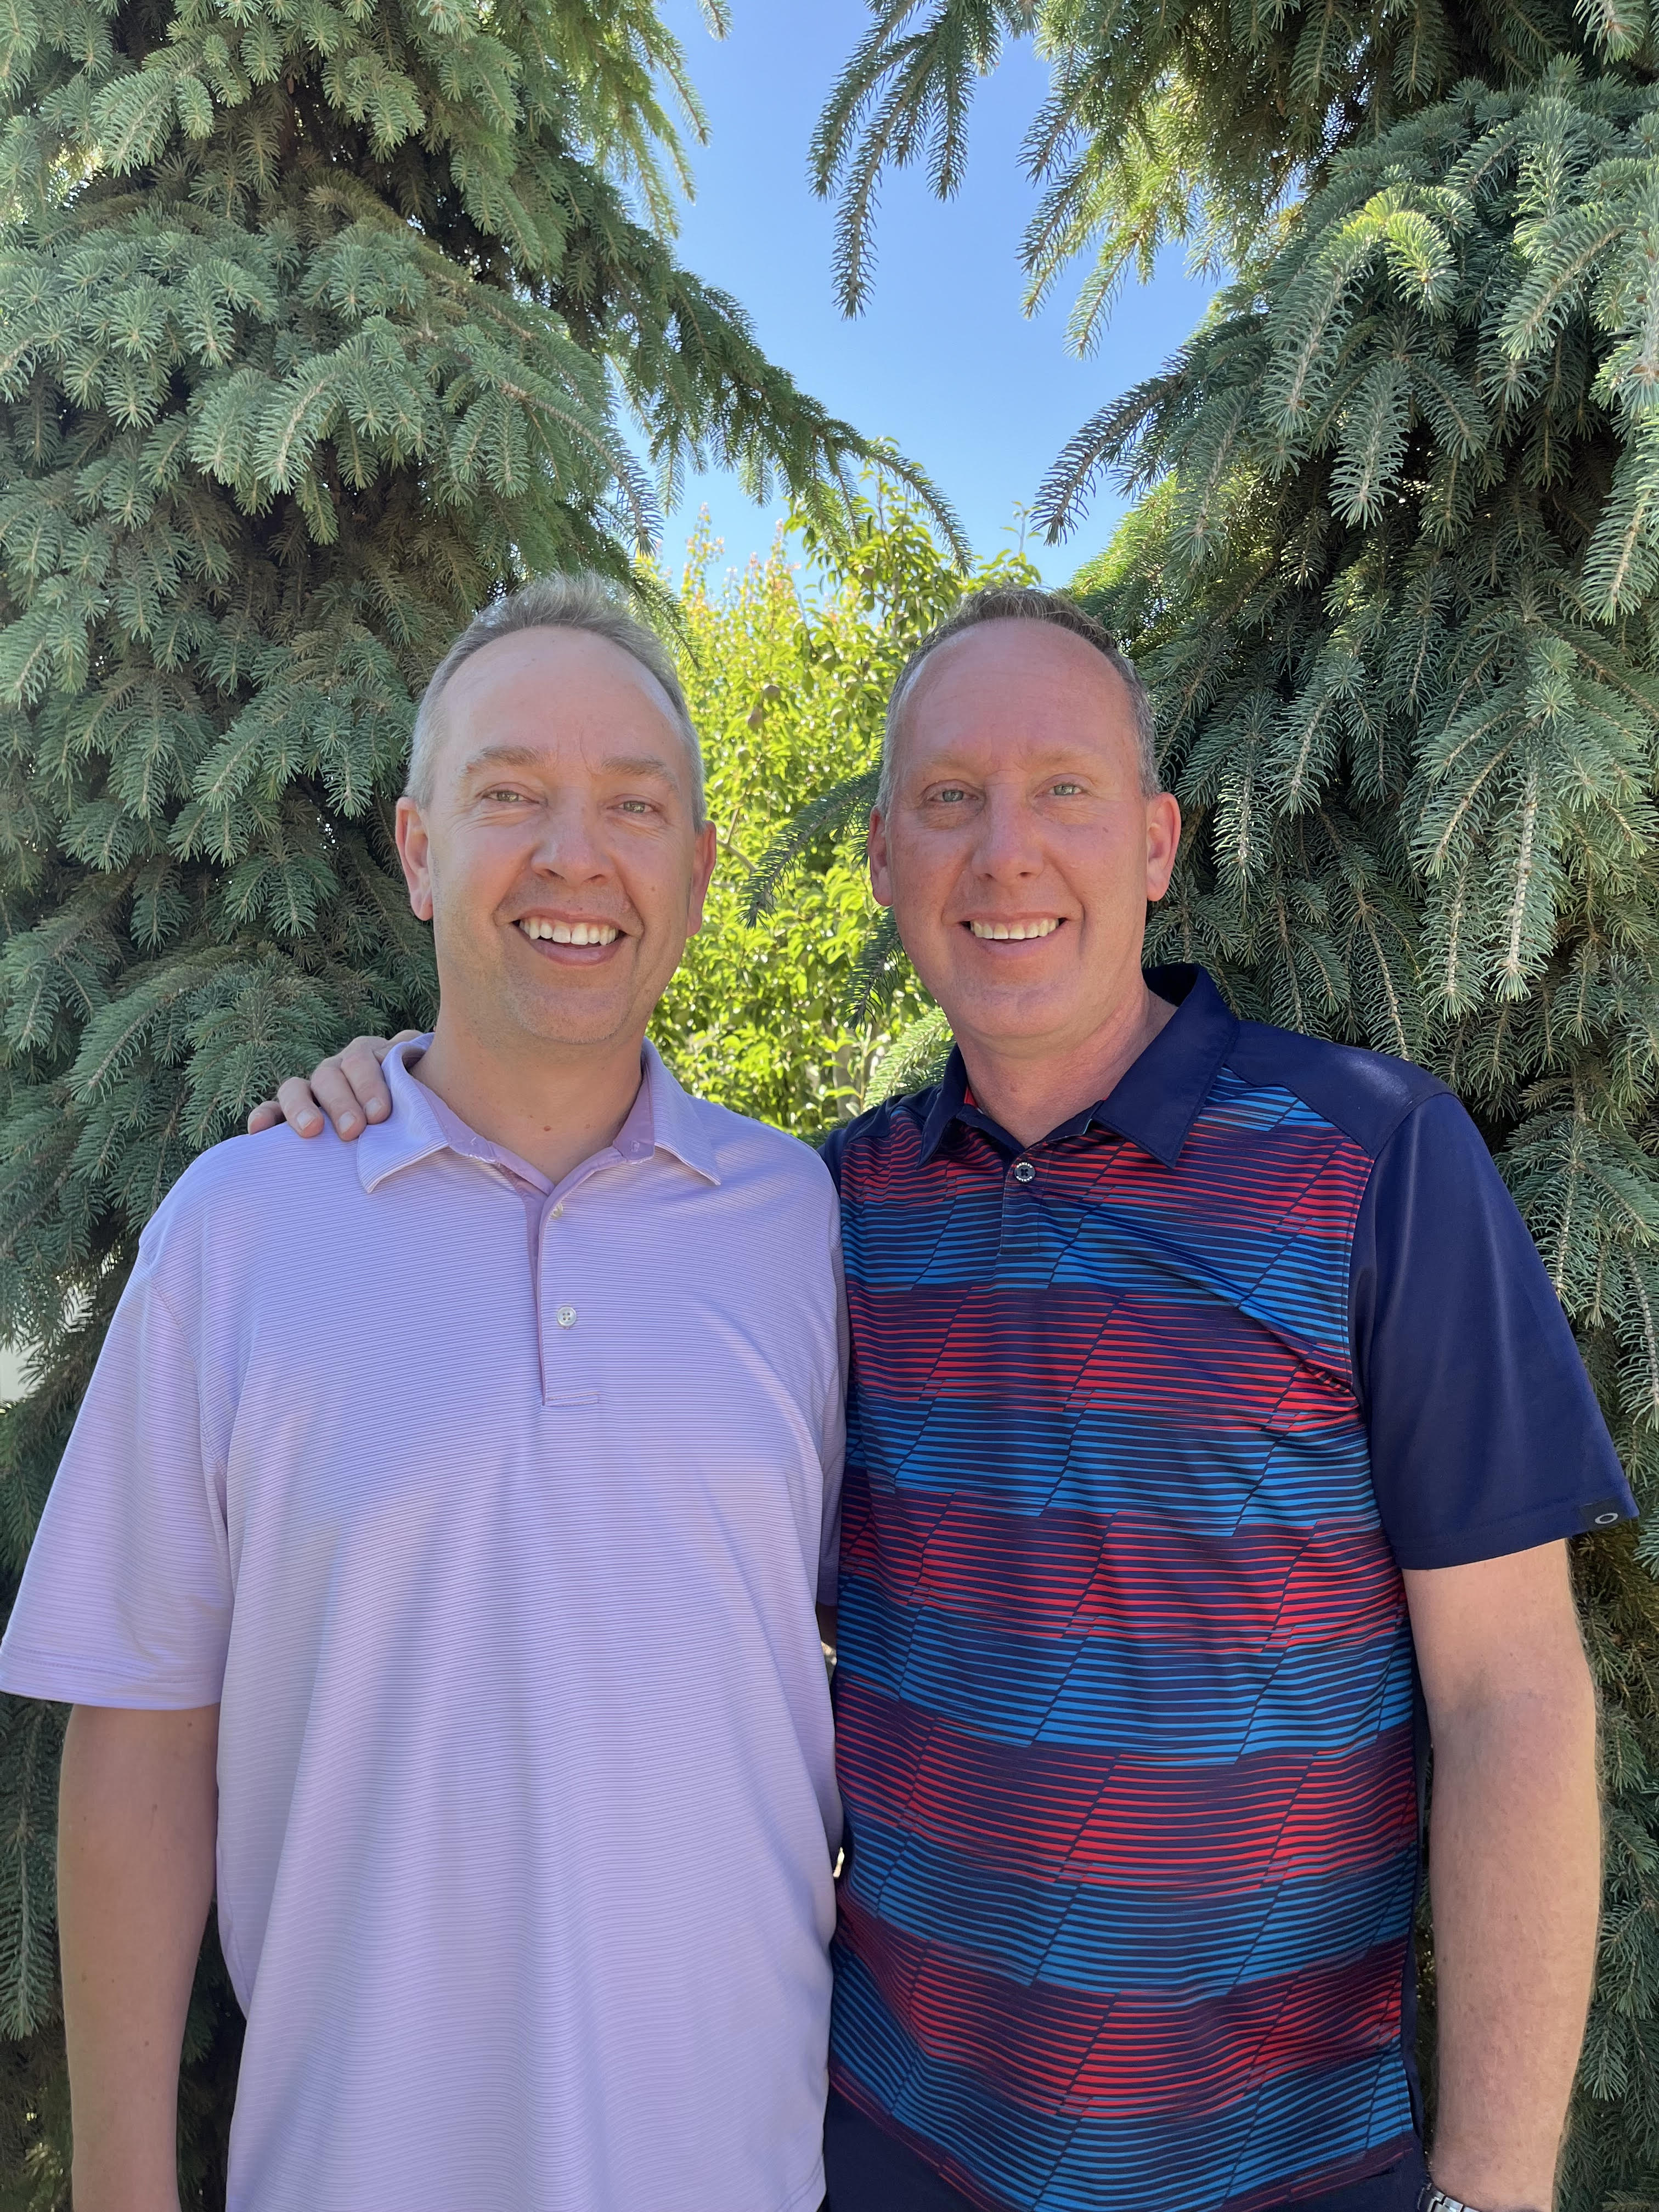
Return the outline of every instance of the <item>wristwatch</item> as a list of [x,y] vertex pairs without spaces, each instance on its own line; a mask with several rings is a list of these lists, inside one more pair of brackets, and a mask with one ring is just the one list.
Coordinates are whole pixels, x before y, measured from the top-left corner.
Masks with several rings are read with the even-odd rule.
[[1431,2180],[1425,2183],[1417,2202],[1417,2212],[1479,2212],[1479,2209],[1453,2197]]

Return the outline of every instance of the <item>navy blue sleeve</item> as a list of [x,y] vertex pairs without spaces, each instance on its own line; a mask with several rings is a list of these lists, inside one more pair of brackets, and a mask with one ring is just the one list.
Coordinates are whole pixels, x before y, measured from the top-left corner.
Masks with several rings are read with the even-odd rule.
[[1369,1431],[1374,1484],[1383,1527],[1403,1569],[1453,1566],[1521,1550],[1632,1516],[1636,1508],[1577,1347],[1537,1249],[1475,1127],[1455,1097],[1439,1092],[1413,1107],[1382,1146],[1355,1225],[1350,1316],[1357,1383]]
[[842,1124],[830,1131],[818,1144],[817,1147],[839,1193],[842,1179],[842,1164],[851,1125]]

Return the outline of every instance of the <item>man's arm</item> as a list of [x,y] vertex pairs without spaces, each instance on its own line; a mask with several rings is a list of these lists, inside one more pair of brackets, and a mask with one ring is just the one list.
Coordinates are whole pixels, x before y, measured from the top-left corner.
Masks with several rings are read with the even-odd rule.
[[1548,2212],[1570,2093],[1580,2051],[1593,1974],[1601,1878],[1595,1698],[1571,1595],[1564,1542],[1469,1565],[1404,1574],[1434,1750],[1430,1869],[1437,1986],[1438,2106],[1431,2167],[1440,2188],[1486,2212]]
[[340,1053],[321,1061],[309,1078],[290,1077],[279,1086],[276,1099],[264,1101],[252,1110],[246,1124],[249,1134],[257,1134],[285,1121],[303,1138],[321,1134],[325,1113],[341,1138],[351,1141],[368,1123],[382,1121],[392,1111],[390,1091],[380,1072],[380,1063],[392,1046],[421,1034],[406,1029],[390,1039],[359,1036]]
[[215,1882],[217,1705],[180,1711],[131,1711],[76,1705],[67,1730],[60,1785],[58,1877],[61,1959],[74,2141],[72,2188],[76,2212],[177,2212],[176,2115],[180,2047],[193,1975]]

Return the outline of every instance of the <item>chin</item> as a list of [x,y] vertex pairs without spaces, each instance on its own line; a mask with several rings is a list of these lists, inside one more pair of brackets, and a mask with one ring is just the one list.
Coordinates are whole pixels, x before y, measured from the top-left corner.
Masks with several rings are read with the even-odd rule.
[[971,1028],[990,1042],[1003,1038],[1012,1042],[1039,1039],[1076,1026],[1085,1010],[1060,998],[1018,992],[977,991],[953,994],[937,994],[954,1025]]
[[583,999],[574,994],[558,1001],[539,995],[526,1000],[515,994],[506,1011],[514,1028],[545,1044],[564,1046],[604,1045],[611,1042],[627,1027],[630,1011],[629,1004],[609,994],[603,999]]

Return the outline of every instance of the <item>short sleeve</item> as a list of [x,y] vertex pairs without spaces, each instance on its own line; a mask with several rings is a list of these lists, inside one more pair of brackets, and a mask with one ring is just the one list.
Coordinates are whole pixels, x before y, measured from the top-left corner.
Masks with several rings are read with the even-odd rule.
[[37,1531],[0,1652],[0,1689],[15,1695],[110,1707],[179,1711],[216,1702],[221,1695],[231,1613],[231,1574],[222,1493],[214,1470],[204,1465],[202,1414],[195,1364],[179,1323],[142,1256],[118,1306]]
[[1573,1336],[1535,1246],[1475,1126],[1453,1096],[1431,1095],[1407,1114],[1376,1157],[1356,1226],[1350,1304],[1357,1382],[1368,1425],[1374,1486],[1384,1528],[1403,1569],[1440,1568],[1503,1555],[1630,1518],[1637,1510]]

